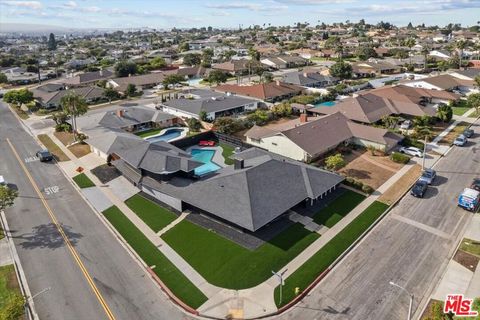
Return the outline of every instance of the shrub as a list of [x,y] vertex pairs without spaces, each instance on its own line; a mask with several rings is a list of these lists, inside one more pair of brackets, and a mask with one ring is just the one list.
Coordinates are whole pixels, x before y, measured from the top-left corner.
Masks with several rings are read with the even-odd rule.
[[333,155],[326,158],[325,163],[327,168],[329,169],[336,170],[342,168],[346,164],[344,160],[342,155],[339,153],[334,155]]
[[397,163],[400,163],[405,164],[409,162],[410,159],[411,158],[406,155],[399,153],[395,153],[397,152],[391,154],[391,160]]
[[364,192],[368,194],[369,194],[373,193],[374,189],[371,187],[367,185],[363,185],[362,190]]
[[354,187],[360,190],[362,190],[364,186],[364,185],[361,181],[357,180],[355,180],[354,183]]
[[406,136],[403,140],[401,144],[404,146],[410,146],[415,147],[420,149],[424,149],[424,143],[409,136]]
[[69,132],[71,131],[71,127],[70,124],[66,123],[60,123],[62,124],[57,124],[55,127],[55,131],[58,132]]

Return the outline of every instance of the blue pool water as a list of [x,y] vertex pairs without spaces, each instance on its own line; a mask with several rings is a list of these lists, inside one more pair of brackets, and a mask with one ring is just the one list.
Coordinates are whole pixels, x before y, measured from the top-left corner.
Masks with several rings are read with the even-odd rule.
[[326,101],[328,102],[324,102],[316,104],[315,103],[315,107],[331,107],[335,105],[336,104],[335,101]]
[[221,167],[216,164],[212,161],[213,155],[214,157],[215,150],[193,149],[191,151],[192,159],[205,164],[196,168],[194,171],[196,175],[201,176],[211,172],[213,172],[221,168]]
[[154,142],[161,141],[169,141],[180,136],[183,130],[181,129],[167,129],[163,134],[151,137],[144,139],[152,143]]

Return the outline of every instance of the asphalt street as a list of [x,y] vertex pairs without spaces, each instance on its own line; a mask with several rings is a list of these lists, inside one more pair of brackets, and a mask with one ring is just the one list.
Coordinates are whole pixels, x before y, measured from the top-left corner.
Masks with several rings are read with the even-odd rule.
[[405,288],[414,295],[413,309],[418,317],[434,286],[440,279],[462,232],[472,218],[472,214],[456,206],[457,197],[463,189],[469,185],[474,177],[480,177],[480,151],[478,147],[480,140],[480,129],[477,122],[473,127],[476,133],[466,147],[455,147],[435,166],[438,176],[432,187],[428,189],[425,198],[419,199],[407,194],[378,226],[301,302],[293,309],[277,319],[406,319],[410,296],[398,288],[389,285],[390,280]]
[[34,155],[40,148],[33,138],[25,132],[17,120],[4,104],[0,102],[0,173],[10,183],[18,188],[20,194],[13,207],[6,210],[6,215],[20,260],[25,272],[28,284],[33,295],[48,287],[52,289],[35,298],[35,307],[41,319],[108,319],[107,314],[66,244],[7,142],[10,140],[34,181],[38,186],[85,268],[115,319],[187,319],[185,315],[173,305],[94,212],[65,177],[56,164],[24,161]]

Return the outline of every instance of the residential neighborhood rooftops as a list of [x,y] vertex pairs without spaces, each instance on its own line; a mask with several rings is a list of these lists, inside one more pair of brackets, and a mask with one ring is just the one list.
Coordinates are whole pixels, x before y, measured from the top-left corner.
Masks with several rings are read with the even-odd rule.
[[302,87],[292,84],[282,83],[284,82],[274,81],[276,82],[263,83],[259,84],[247,85],[240,85],[228,84],[220,85],[214,88],[215,90],[219,91],[235,93],[240,95],[252,97],[263,100],[273,99],[278,97],[292,95],[301,93],[304,89]]
[[101,80],[104,80],[113,76],[113,72],[108,70],[99,70],[101,71],[97,71],[82,73],[75,76],[67,79],[63,81],[64,84],[71,85],[80,85],[89,83]]

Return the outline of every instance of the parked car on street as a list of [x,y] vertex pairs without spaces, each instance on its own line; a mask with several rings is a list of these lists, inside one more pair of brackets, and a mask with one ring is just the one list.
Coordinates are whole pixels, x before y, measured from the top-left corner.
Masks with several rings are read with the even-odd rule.
[[41,150],[36,152],[36,155],[38,159],[42,162],[52,161],[53,160],[53,156],[49,151],[45,149],[46,150]]
[[428,168],[423,171],[421,176],[419,179],[419,181],[423,181],[430,185],[434,180],[436,176],[436,171],[433,169]]
[[480,191],[480,178],[474,178],[471,185],[471,189],[478,190],[476,191]]
[[470,188],[465,188],[458,198],[458,206],[459,206],[469,211],[476,212],[480,204],[480,191],[475,190]]
[[417,181],[412,188],[410,194],[416,197],[423,198],[424,194],[425,194],[428,188],[428,183],[424,181],[418,180]]
[[463,131],[463,135],[468,138],[471,138],[474,134],[474,130],[470,129],[466,129]]
[[401,124],[400,129],[408,130],[411,126],[412,124],[411,120],[406,120]]
[[0,185],[4,186],[8,186],[8,184],[2,175],[0,175]]
[[423,152],[419,148],[413,147],[402,147],[398,150],[402,153],[407,154],[412,156],[421,157],[419,158],[423,157]]
[[453,144],[457,146],[464,146],[467,142],[468,140],[463,134],[459,136],[454,140]]

